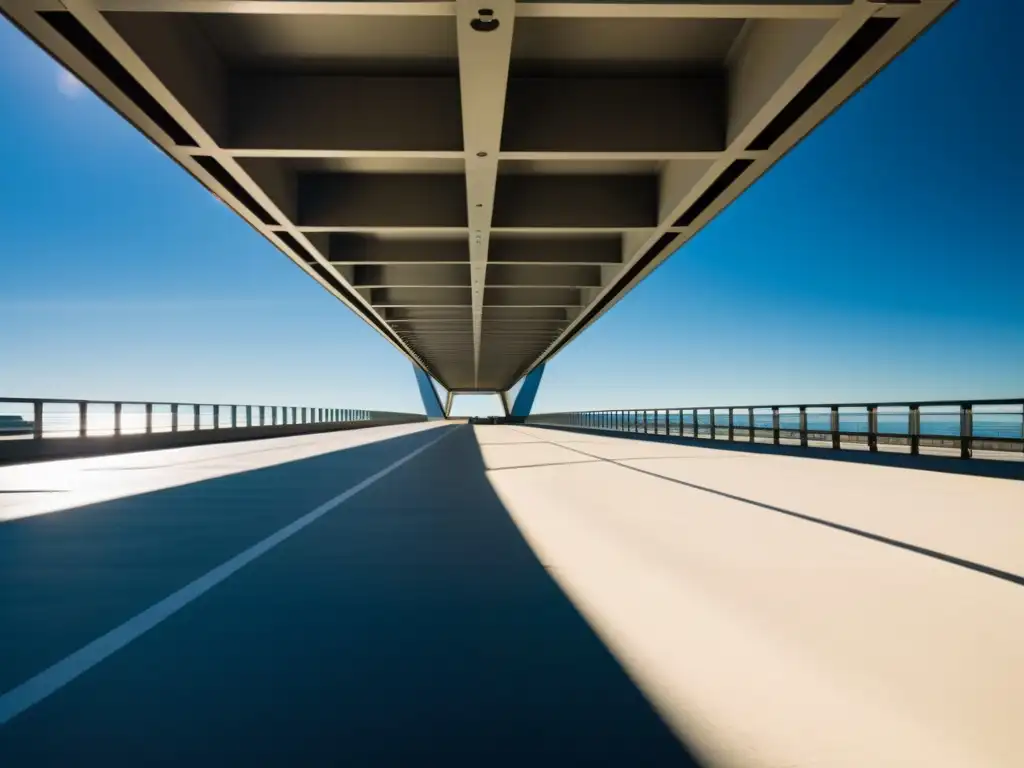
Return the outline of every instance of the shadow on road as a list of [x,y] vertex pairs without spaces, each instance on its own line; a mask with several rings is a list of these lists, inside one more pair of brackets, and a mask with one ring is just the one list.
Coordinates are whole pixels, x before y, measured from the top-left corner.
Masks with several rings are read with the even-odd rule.
[[[664,766],[697,766],[691,752],[674,736],[534,555],[492,488],[472,429],[442,426],[452,434],[304,528],[48,698],[0,727],[0,764],[213,765],[233,764],[515,766],[534,764]],[[8,690],[440,434],[431,429],[310,458],[0,525],[0,627],[16,629],[0,632],[0,692]]]

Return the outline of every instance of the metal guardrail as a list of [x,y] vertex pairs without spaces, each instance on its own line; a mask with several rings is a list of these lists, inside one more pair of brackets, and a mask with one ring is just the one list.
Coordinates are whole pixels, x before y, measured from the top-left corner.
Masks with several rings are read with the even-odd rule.
[[644,434],[656,434],[717,440],[795,444],[805,447],[858,448],[878,451],[880,446],[906,446],[912,455],[920,454],[922,448],[935,448],[934,453],[945,454],[955,450],[961,458],[971,458],[976,450],[985,452],[985,458],[1018,458],[1014,454],[1024,455],[1024,399],[993,400],[799,405],[740,406],[641,409],[624,409],[536,414],[527,418],[526,422],[540,425],[576,427]]
[[0,397],[0,439],[30,439],[34,440],[165,433],[309,424],[320,425],[366,422],[377,424],[424,421],[426,417],[420,414],[341,408],[163,402]]

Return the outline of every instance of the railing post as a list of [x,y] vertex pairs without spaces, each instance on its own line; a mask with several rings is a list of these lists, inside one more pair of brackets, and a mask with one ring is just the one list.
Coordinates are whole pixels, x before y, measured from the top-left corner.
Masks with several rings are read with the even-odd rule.
[[114,436],[120,436],[122,432],[122,403],[118,402],[114,404]]
[[960,416],[961,454],[961,458],[971,458],[972,452],[973,422],[972,404],[961,404],[960,409]]
[[868,443],[870,452],[876,452],[878,448],[877,440],[878,422],[877,406],[868,406]]
[[236,429],[237,425],[237,405],[231,405],[231,427]]
[[87,436],[87,408],[88,406],[86,401],[78,401],[79,419],[79,437],[83,438]]
[[145,403],[145,433],[150,435],[153,431],[153,403]]
[[730,442],[734,441],[734,410],[731,406],[728,410],[728,439]]
[[755,442],[755,431],[754,410],[752,407],[748,407],[748,440],[751,444]]
[[197,432],[200,428],[200,404],[193,404],[193,430]]
[[665,435],[669,437],[671,433],[670,424],[670,413],[671,413],[670,409],[666,408],[665,411]]
[[920,407],[917,405],[911,405],[908,420],[908,429],[910,436],[910,449],[911,455],[919,455],[920,451]]
[[699,437],[698,414],[697,409],[692,409],[692,421],[693,435],[694,439],[700,438]]
[[259,423],[261,427],[265,425],[265,406],[260,405],[259,408]]
[[245,426],[250,428],[252,425],[252,408],[250,405],[246,405],[245,408],[246,415],[245,418],[246,421]]
[[644,429],[643,430],[644,434],[648,434],[648,422],[647,411],[645,408],[643,411],[643,425]]
[[779,406],[771,406],[772,414],[773,443],[776,445],[780,445],[780,427]]
[[33,402],[33,439],[42,439],[43,435],[43,421],[44,405],[43,401],[38,400]]
[[301,416],[303,425],[307,423],[307,409],[308,408],[304,407],[300,410],[302,411]]
[[803,448],[808,446],[808,436],[807,415],[806,406],[800,406],[799,411],[799,420],[800,444]]
[[175,403],[171,405],[171,431],[176,433],[179,429],[179,418],[178,405],[179,404]]
[[219,420],[219,416],[220,408],[218,404],[213,404],[213,429],[220,429]]
[[840,449],[840,431],[839,406],[831,406],[830,411],[830,428],[832,443],[832,448],[837,450]]
[[679,431],[679,436],[682,437],[684,436],[684,425],[683,414],[684,412],[682,408],[678,409]]
[[716,437],[715,412],[717,410],[714,408],[709,409],[710,428],[710,439],[715,441]]

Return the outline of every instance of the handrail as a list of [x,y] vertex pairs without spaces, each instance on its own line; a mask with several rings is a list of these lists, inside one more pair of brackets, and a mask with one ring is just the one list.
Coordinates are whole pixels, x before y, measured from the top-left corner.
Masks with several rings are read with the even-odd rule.
[[[800,447],[808,447],[812,441],[829,443],[833,449],[842,449],[844,442],[868,446],[869,451],[878,451],[879,445],[909,446],[911,455],[919,455],[921,447],[958,448],[961,458],[971,458],[975,448],[997,453],[1024,453],[1024,398],[966,400],[960,399],[918,401],[740,406],[717,406],[640,409],[609,409],[538,414],[527,417],[525,423],[683,437],[736,440],[737,433],[743,433],[747,442],[754,443],[769,433],[773,444],[782,444],[782,440],[799,440]],[[930,432],[921,427],[937,417],[948,417],[944,431]],[[866,420],[865,429],[844,429],[842,422],[856,416]],[[1013,420],[1011,425],[977,424],[975,416],[994,422],[1001,419]],[[879,418],[889,421],[905,418],[905,427],[893,429],[892,424],[880,426]],[[957,413],[930,413],[921,409],[955,407]],[[974,411],[978,407],[1001,406],[1014,409],[1007,411]],[[827,424],[809,424],[808,416],[829,420]],[[795,426],[783,425],[783,419],[799,419]],[[770,424],[758,423],[758,415],[766,420],[768,410],[771,418]],[[861,409],[863,414],[843,413],[844,409]],[[904,414],[878,410],[904,408]],[[737,412],[742,412],[743,423],[737,423]],[[808,414],[811,410],[828,412]]]
[[[0,420],[0,438],[31,437],[37,440],[74,436],[78,438],[233,429],[262,428],[282,426],[344,424],[359,422],[388,423],[405,423],[425,420],[425,415],[364,409],[244,404],[178,402],[157,400],[143,401],[108,399],[30,398],[0,396]],[[4,414],[4,405],[31,405],[31,414]],[[48,412],[46,405],[74,405],[75,409],[58,413]],[[107,413],[97,413],[92,406],[110,406],[113,410]],[[144,408],[142,413],[125,413],[124,406]],[[154,415],[164,424],[154,424]],[[62,416],[64,429],[59,428]]]
[[[889,402],[877,401],[865,401],[857,403],[838,403],[827,402],[812,404],[803,403],[770,405],[693,406],[683,407],[684,411],[695,410],[725,410],[729,408],[736,410],[745,410],[750,409],[759,410],[775,408],[783,409],[810,408],[819,409],[830,408],[834,406],[841,408],[896,407],[908,407],[912,406],[923,407],[973,405],[1024,405],[1024,398],[966,399],[951,398],[942,400],[905,400]],[[678,405],[668,408],[649,408],[646,410],[679,410]],[[611,411],[623,409],[604,409]],[[644,410],[642,409],[625,409],[626,410]]]

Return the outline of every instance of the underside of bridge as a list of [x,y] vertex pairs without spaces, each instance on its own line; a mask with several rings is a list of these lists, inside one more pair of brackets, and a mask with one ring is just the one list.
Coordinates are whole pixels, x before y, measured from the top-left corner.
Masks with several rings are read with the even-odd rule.
[[250,0],[0,0],[0,10],[296,263],[450,391],[503,391],[552,356],[686,241],[946,10],[953,0],[784,0],[641,2],[430,2],[311,2]]

